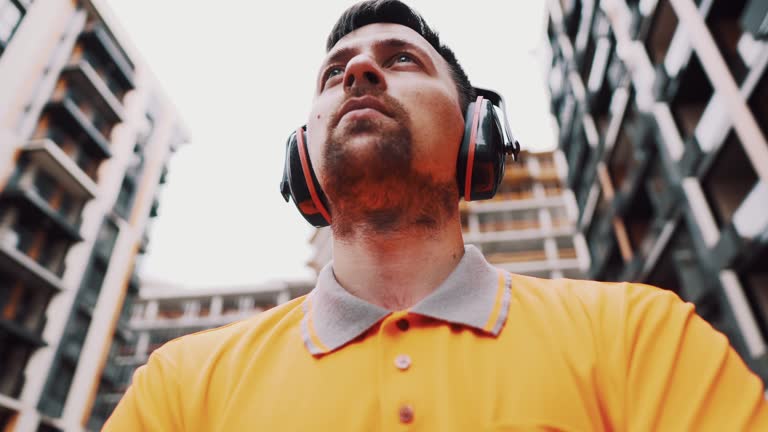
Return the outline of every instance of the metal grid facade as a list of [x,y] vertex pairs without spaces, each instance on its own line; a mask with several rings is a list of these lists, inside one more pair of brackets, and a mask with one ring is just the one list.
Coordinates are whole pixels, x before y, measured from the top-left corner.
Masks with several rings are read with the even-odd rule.
[[605,0],[550,0],[547,28],[547,77],[551,98],[551,108],[559,126],[559,148],[564,152],[569,166],[568,185],[573,190],[578,207],[578,226],[589,247],[592,262],[587,276],[596,279],[641,281],[669,289],[696,305],[698,313],[724,333],[754,371],[768,380],[768,358],[765,341],[768,334],[768,76],[768,43],[765,39],[766,3],[760,0],[661,0],[641,1]]

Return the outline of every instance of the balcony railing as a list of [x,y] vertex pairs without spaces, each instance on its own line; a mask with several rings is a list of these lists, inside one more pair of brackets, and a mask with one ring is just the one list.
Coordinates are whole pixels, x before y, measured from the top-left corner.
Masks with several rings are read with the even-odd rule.
[[85,200],[93,198],[97,192],[97,186],[90,177],[82,171],[82,169],[63,152],[59,146],[49,139],[32,140],[21,150],[26,156],[45,171],[55,177],[62,187],[75,197]]
[[58,124],[61,128],[69,131],[71,135],[77,139],[78,143],[83,144],[90,153],[101,159],[108,158],[112,155],[110,150],[108,141],[96,127],[92,124],[88,118],[71,98],[67,96],[59,100],[55,100],[46,105],[45,112],[50,115],[52,120]]
[[101,59],[103,63],[110,65],[113,72],[109,75],[117,80],[120,87],[125,91],[133,88],[133,74],[134,76],[133,66],[130,61],[120,48],[112,39],[105,28],[101,25],[94,25],[81,35],[80,39],[87,50],[93,53]]
[[17,249],[11,236],[16,233],[5,232],[0,235],[0,268],[13,275],[23,282],[31,287],[36,287],[38,286],[58,292],[62,290],[63,288],[61,279],[56,274]]
[[44,200],[34,192],[28,189],[23,189],[16,186],[11,186],[6,189],[0,197],[0,202],[6,205],[18,208],[28,217],[34,218],[37,226],[43,229],[52,228],[57,235],[71,242],[80,242],[82,238],[79,233],[79,216],[77,221],[73,221],[55,210]]
[[20,324],[0,318],[0,332],[4,333],[35,348],[41,347],[46,345],[45,341],[37,334],[32,332]]
[[123,109],[120,102],[110,90],[107,85],[86,60],[81,60],[75,63],[67,65],[62,72],[62,76],[67,82],[69,86],[73,86],[84,93],[90,102],[101,115],[105,115],[108,122],[115,123],[120,122],[123,116]]

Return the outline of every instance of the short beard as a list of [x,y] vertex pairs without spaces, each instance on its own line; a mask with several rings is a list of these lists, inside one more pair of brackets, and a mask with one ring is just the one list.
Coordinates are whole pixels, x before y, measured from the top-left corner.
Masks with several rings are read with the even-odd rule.
[[[335,238],[340,240],[378,236],[385,234],[392,236],[419,234],[428,235],[438,232],[457,213],[458,189],[455,181],[439,182],[432,175],[416,172],[413,168],[413,151],[409,116],[397,101],[382,94],[377,96],[388,106],[397,126],[390,127],[391,122],[384,122],[376,120],[360,120],[342,129],[335,127],[329,130],[323,155],[325,181],[323,186],[330,203],[333,221],[332,228]],[[375,141],[361,149],[350,146],[347,141],[362,133],[376,134]],[[331,121],[332,126],[339,123]]]

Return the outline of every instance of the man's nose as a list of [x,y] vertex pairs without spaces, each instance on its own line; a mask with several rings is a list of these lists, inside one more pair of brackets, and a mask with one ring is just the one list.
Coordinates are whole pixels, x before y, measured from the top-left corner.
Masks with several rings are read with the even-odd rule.
[[344,90],[348,92],[358,88],[369,87],[379,90],[386,90],[386,84],[384,76],[381,70],[374,60],[369,55],[361,54],[351,59],[347,64],[345,69],[344,84]]

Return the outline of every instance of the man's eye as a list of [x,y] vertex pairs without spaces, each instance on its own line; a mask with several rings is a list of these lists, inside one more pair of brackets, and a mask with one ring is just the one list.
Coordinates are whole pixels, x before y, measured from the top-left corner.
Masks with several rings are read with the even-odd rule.
[[403,63],[410,62],[412,63],[416,61],[410,56],[406,54],[400,54],[395,57],[394,63]]
[[344,73],[344,69],[341,67],[334,67],[330,69],[329,69],[327,73],[326,74],[326,80],[333,77],[341,75]]

